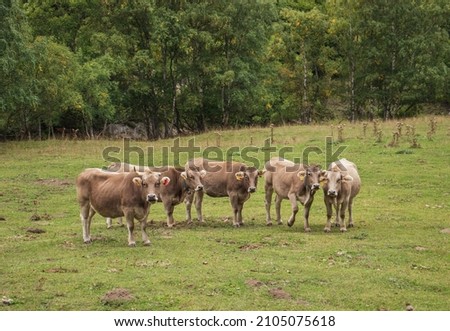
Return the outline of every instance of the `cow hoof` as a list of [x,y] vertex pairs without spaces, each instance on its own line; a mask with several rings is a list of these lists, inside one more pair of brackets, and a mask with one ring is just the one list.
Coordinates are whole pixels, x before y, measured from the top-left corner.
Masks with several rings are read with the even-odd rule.
[[304,231],[307,232],[311,232],[311,230],[308,226],[308,228],[305,228]]
[[127,245],[130,247],[136,247],[136,243],[135,242],[131,242]]
[[340,231],[343,232],[347,232],[347,229],[345,228],[340,228]]
[[168,228],[172,228],[176,225],[174,224],[167,224],[167,225]]
[[239,228],[240,226],[240,224],[238,223],[232,225],[236,228]]
[[331,229],[329,227],[325,227],[324,230],[324,232],[329,233],[331,232]]
[[150,246],[151,244],[151,242],[149,241],[145,241],[143,245],[146,246]]
[[281,220],[277,222],[278,225],[282,225],[283,223]]
[[266,222],[266,226],[272,226],[272,222],[270,221],[271,222]]
[[293,225],[293,223],[289,222],[286,224],[290,227],[294,226]]
[[347,227],[354,227],[354,224],[353,223],[349,223]]
[[92,240],[90,239],[84,240],[84,243],[87,244],[91,244],[92,242]]

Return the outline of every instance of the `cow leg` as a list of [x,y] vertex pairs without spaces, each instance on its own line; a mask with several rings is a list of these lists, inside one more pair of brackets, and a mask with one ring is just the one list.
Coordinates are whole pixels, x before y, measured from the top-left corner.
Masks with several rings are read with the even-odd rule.
[[83,238],[84,243],[91,243],[92,241],[90,237],[90,227],[93,216],[95,215],[95,211],[91,208],[89,203],[85,203],[85,204],[81,206],[80,215],[80,217],[82,222]]
[[194,192],[191,194],[186,195],[185,201],[186,213],[186,220],[188,224],[191,223],[192,223],[191,212],[192,203],[194,198],[195,192]]
[[[107,219],[106,217],[106,221],[107,229],[113,228],[112,227],[113,219],[108,217]],[[119,226],[123,226],[123,224],[122,217],[120,217],[117,219],[118,223]]]
[[173,202],[166,202],[164,205],[165,210],[167,215],[167,225],[169,228],[173,227],[175,223],[174,220],[173,216],[174,206],[172,203]]
[[340,226],[340,211],[341,203],[336,200],[334,200],[334,202],[332,204],[334,207],[336,211],[336,215],[334,223],[335,228]]
[[340,226],[340,230],[341,232],[345,232],[347,231],[345,223],[345,212],[348,206],[348,201],[346,201],[344,200],[341,206],[339,216],[340,214],[340,218],[339,222]]
[[128,246],[133,247],[137,246],[136,245],[136,243],[134,239],[134,233],[133,235],[134,227],[134,217],[133,213],[130,213],[126,215],[127,224],[128,234]]
[[350,199],[349,202],[348,206],[349,222],[348,227],[354,227],[352,215],[352,207],[353,199]]
[[201,191],[197,191],[195,200],[195,204],[197,215],[198,221],[202,223],[204,223],[202,212],[202,203],[204,194],[203,190]]
[[266,225],[268,226],[272,225],[272,222],[270,213],[273,190],[273,187],[270,185],[265,185],[265,200],[266,218]]
[[[297,200],[295,193],[293,193],[288,195],[288,198],[291,203],[292,211],[292,213],[287,223],[290,228],[294,223],[295,221],[295,217],[299,209],[298,207]],[[277,216],[278,218],[278,215]]]
[[275,198],[276,214],[277,220],[277,224],[280,225],[283,223],[281,219],[281,206],[282,198],[277,194]]
[[304,228],[305,232],[310,232],[311,230],[309,224],[309,215],[311,206],[313,202],[313,196],[311,196],[307,204],[305,204],[304,209]]
[[144,246],[149,246],[151,243],[149,239],[148,235],[146,231],[147,225],[147,216],[140,220],[140,221],[142,237],[143,242]]
[[[229,195],[231,207],[232,207],[233,215],[233,226],[236,227],[240,227],[239,218],[239,204],[238,197],[235,195]],[[241,209],[242,211],[242,207],[241,205]]]
[[331,232],[331,220],[333,211],[332,204],[327,198],[325,195],[324,200],[327,212],[327,220],[326,225],[324,229],[325,232]]
[[243,221],[242,212],[244,203],[238,203],[238,222],[239,226],[240,226],[244,225]]

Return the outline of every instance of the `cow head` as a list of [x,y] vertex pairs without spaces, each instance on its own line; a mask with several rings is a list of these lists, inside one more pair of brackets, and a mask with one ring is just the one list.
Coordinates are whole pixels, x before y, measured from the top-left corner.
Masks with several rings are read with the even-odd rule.
[[201,181],[201,179],[205,176],[207,172],[204,170],[200,170],[196,167],[190,167],[181,173],[181,177],[184,179],[186,184],[188,188],[196,191],[200,191],[203,190],[203,185]]
[[312,192],[316,192],[320,187],[320,180],[323,175],[324,177],[325,171],[320,170],[320,166],[312,165],[310,166],[306,166],[304,170],[300,170],[297,174],[300,180],[304,182],[306,188],[307,188]]
[[144,172],[139,174],[137,173],[133,173],[132,181],[135,186],[141,190],[143,200],[148,202],[153,203],[158,201],[158,195],[157,195],[160,185],[167,186],[170,182],[170,177],[161,177],[161,173],[149,171]]
[[322,184],[324,192],[327,196],[333,197],[337,197],[341,191],[342,185],[353,181],[353,178],[349,175],[348,175],[346,171],[342,171],[338,166],[334,166],[331,170],[325,172],[325,174],[322,179]]
[[254,193],[256,190],[258,177],[262,176],[263,172],[259,170],[254,167],[247,167],[243,165],[242,165],[239,170],[239,171],[235,173],[235,177],[237,181],[242,183],[247,189],[248,193]]

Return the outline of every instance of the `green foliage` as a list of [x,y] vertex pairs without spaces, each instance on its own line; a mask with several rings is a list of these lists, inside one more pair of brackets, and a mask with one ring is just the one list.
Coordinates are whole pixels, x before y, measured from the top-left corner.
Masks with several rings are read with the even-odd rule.
[[260,125],[294,122],[310,123],[335,118],[399,117],[417,115],[425,104],[433,104],[437,107],[448,104],[450,49],[448,19],[450,8],[446,0],[390,1],[333,0],[227,1],[168,1],[150,0],[98,1],[76,0],[67,1],[33,0],[23,2],[12,0],[1,4],[0,68],[1,72],[0,93],[0,134],[16,138],[52,136],[54,127],[63,123],[67,114],[78,114],[71,126],[82,130],[86,136],[94,137],[108,122],[144,123],[149,140],[190,132],[200,132],[211,128],[252,125],[255,118]]

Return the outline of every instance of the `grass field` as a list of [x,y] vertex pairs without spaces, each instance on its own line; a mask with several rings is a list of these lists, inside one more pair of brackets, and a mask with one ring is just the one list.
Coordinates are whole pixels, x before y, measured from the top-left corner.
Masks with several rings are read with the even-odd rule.
[[[257,191],[244,206],[244,227],[236,229],[231,226],[231,210],[228,200],[204,197],[205,225],[196,224],[189,226],[184,223],[184,204],[174,209],[178,226],[172,229],[165,227],[165,215],[161,204],[152,205],[149,219],[153,220],[149,233],[152,245],[146,248],[138,240],[136,249],[127,247],[126,229],[117,225],[108,231],[103,218],[95,216],[91,232],[95,241],[89,245],[83,243],[74,183],[76,177],[84,168],[106,166],[109,162],[104,160],[105,147],[121,148],[106,150],[108,155],[123,159],[124,142],[120,141],[63,141],[59,140],[0,143],[0,295],[3,299],[0,310],[405,310],[408,303],[418,310],[450,310],[450,118],[438,116],[436,133],[428,137],[429,118],[406,119],[398,146],[388,147],[397,122],[382,122],[379,127],[383,132],[382,142],[377,142],[370,122],[365,137],[362,123],[346,124],[343,134],[344,142],[332,144],[333,152],[346,146],[340,157],[345,157],[358,165],[362,181],[362,190],[354,205],[355,227],[342,234],[336,227],[329,235],[323,232],[326,218],[322,192],[317,193],[310,215],[311,233],[303,233],[302,208],[293,227],[282,226],[265,227],[264,180],[260,179]],[[326,136],[337,136],[337,125],[274,127],[274,147],[292,147],[286,158],[300,157],[305,149],[311,150],[310,161],[326,166]],[[252,145],[262,147],[270,134],[270,128],[251,128],[237,131],[210,132],[195,137],[195,145],[204,150],[220,143],[220,152],[238,146],[241,151],[232,154],[238,161],[243,155],[242,148]],[[129,142],[134,149],[128,161],[139,162],[136,147],[142,148],[147,163],[149,147],[153,148],[155,164],[163,161],[167,148],[174,145],[173,139],[154,142]],[[411,138],[406,135],[406,124],[415,126],[419,148],[412,148]],[[269,151],[263,148],[249,155],[262,162]],[[288,220],[290,205],[285,200],[282,211],[283,219]],[[169,151],[169,157],[184,162],[189,156],[185,153],[174,157]],[[180,146],[187,146],[191,137],[181,137]]]

